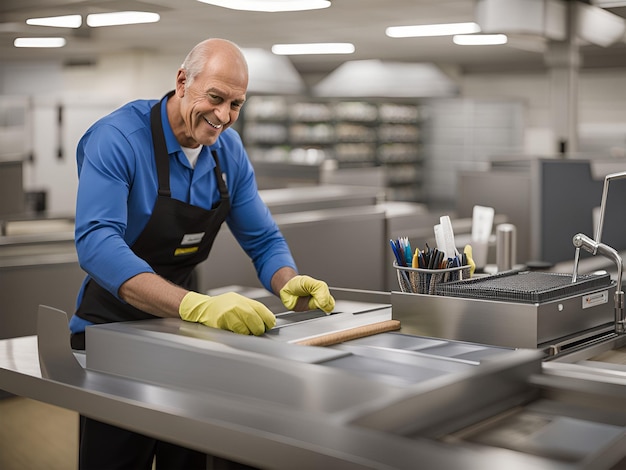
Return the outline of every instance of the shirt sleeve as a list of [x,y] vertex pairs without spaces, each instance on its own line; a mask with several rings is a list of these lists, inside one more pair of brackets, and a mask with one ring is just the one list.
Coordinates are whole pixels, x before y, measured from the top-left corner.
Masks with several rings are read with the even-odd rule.
[[81,268],[100,285],[119,298],[118,293],[119,288],[125,281],[142,272],[153,272],[149,264],[134,254],[125,239],[127,224],[129,191],[134,174],[134,152],[132,146],[120,131],[111,125],[100,125],[90,130],[80,141],[77,152],[79,179],[76,210],[75,233],[76,248]]
[[231,200],[231,210],[226,222],[235,238],[251,259],[256,269],[259,280],[266,289],[271,291],[271,278],[278,269],[285,267],[297,268],[287,243],[274,220],[268,208],[259,195],[253,168],[239,138],[234,145],[238,150],[231,149],[227,152],[239,154],[236,178],[230,173],[231,178],[227,178]]

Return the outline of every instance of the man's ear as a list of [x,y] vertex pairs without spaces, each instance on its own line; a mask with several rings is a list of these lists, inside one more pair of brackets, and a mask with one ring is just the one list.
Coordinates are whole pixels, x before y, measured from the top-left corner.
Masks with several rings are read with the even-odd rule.
[[176,80],[176,93],[179,98],[183,97],[185,93],[185,86],[187,78],[186,75],[186,71],[182,68],[178,70]]

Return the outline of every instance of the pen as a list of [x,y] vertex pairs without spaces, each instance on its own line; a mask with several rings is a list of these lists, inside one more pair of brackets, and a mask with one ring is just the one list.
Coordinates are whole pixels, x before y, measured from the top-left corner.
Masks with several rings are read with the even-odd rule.
[[399,253],[394,241],[392,240],[390,240],[390,245],[394,254],[396,261],[399,266],[401,266],[403,265],[402,260]]
[[445,253],[441,251],[440,251],[437,256],[436,263],[436,269],[440,269],[444,268],[443,262],[445,255]]
[[407,267],[412,258],[412,251],[410,243],[408,237],[404,237],[405,259],[406,257]]
[[[402,259],[398,250],[398,247],[394,241],[390,239],[390,245],[396,259],[398,266],[406,266]],[[399,270],[402,277],[405,283],[406,289],[410,290],[411,283],[408,274],[403,270]]]
[[407,261],[405,255],[405,251],[400,240],[397,240],[395,243],[396,248],[401,261],[401,265],[406,267],[407,265]]
[[437,248],[434,248],[430,254],[428,265],[428,269],[433,269],[435,268],[435,264],[438,257],[439,252]]

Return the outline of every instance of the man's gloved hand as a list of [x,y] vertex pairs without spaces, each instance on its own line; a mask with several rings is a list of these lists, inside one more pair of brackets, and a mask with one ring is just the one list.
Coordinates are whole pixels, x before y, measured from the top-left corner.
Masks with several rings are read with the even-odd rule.
[[233,292],[212,296],[203,295],[195,292],[189,292],[184,297],[179,307],[179,315],[183,320],[201,323],[207,326],[231,331],[235,333],[261,335],[275,326],[276,320],[272,312],[264,304]]
[[319,308],[328,314],[332,311],[335,305],[335,301],[330,292],[327,284],[324,282],[305,275],[297,275],[287,282],[280,291],[280,297],[282,302],[289,310],[294,310],[299,297],[311,297],[308,303],[309,309],[313,310]]

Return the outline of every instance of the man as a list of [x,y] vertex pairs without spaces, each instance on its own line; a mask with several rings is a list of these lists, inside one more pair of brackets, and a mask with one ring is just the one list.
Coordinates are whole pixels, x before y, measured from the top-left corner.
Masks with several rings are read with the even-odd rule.
[[[177,73],[174,91],[167,94],[160,102],[143,100],[131,102],[95,123],[80,140],[77,151],[79,182],[76,211],[76,246],[81,266],[88,274],[78,295],[77,310],[70,323],[74,349],[85,349],[85,327],[91,324],[165,317],[175,317],[243,334],[261,335],[275,325],[275,317],[263,304],[235,293],[228,293],[212,297],[194,292],[193,268],[206,259],[222,223],[226,222],[237,240],[252,259],[261,283],[280,297],[287,308],[297,310],[320,308],[328,313],[334,308],[334,301],[325,282],[298,274],[287,244],[258,193],[252,168],[239,136],[230,126],[236,121],[246,98],[248,74],[246,60],[237,45],[222,39],[208,39],[194,47]],[[158,468],[203,468],[207,457],[199,453],[161,442],[85,418],[81,419],[80,468],[150,468],[155,454]]]

